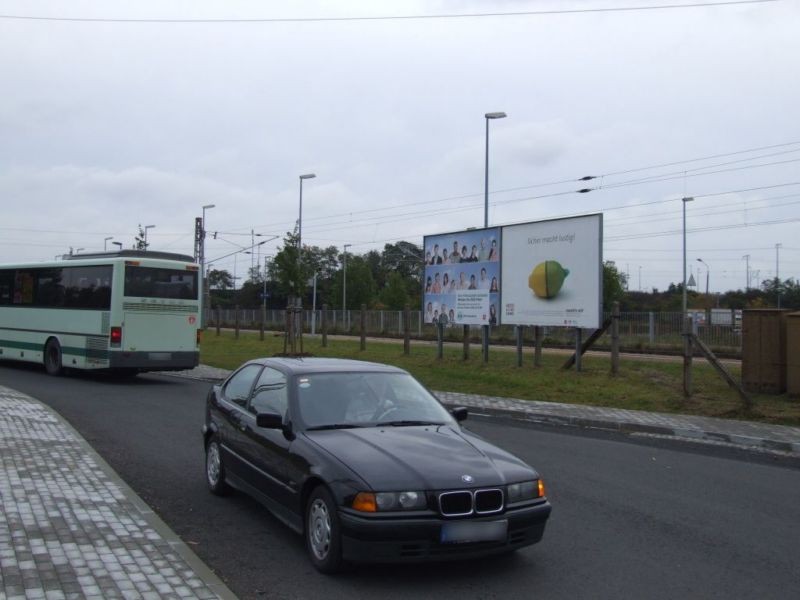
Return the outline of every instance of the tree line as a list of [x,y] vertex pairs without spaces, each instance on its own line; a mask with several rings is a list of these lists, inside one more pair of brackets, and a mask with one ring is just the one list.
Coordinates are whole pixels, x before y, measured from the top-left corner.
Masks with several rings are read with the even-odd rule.
[[[291,298],[301,297],[303,307],[310,308],[313,303],[314,277],[316,273],[316,304],[318,308],[325,304],[332,309],[341,309],[344,301],[347,309],[359,309],[362,304],[373,310],[402,310],[407,303],[416,311],[422,304],[423,247],[407,241],[385,244],[383,250],[371,250],[363,254],[345,253],[335,246],[324,247],[304,245],[300,254],[297,232],[287,232],[281,248],[269,263],[265,273],[261,266],[250,268],[245,283],[235,287],[232,275],[226,270],[211,269],[207,274],[212,306],[256,308],[265,303],[269,309],[284,309]],[[693,290],[687,291],[689,309],[727,308],[732,309],[776,307],[780,295],[781,307],[800,309],[800,283],[790,278],[786,280],[764,280],[758,288],[730,291],[720,294],[703,294]],[[627,276],[611,261],[606,261],[603,272],[603,301],[605,310],[610,310],[612,302],[619,301],[621,310],[631,312],[648,311],[681,312],[683,284],[671,283],[664,292],[654,288],[647,292],[627,290]]]

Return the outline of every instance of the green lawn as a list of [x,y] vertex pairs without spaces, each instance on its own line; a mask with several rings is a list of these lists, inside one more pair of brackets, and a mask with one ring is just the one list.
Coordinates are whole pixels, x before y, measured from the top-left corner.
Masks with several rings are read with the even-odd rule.
[[[368,343],[366,351],[360,351],[358,341],[329,338],[328,348],[321,348],[320,339],[305,336],[304,351],[314,356],[362,359],[396,365],[409,371],[431,389],[535,400],[763,421],[800,426],[800,401],[786,396],[755,395],[755,408],[749,413],[743,410],[740,399],[703,359],[696,359],[693,371],[695,393],[689,400],[682,397],[682,364],[622,358],[619,376],[610,376],[610,359],[584,356],[582,373],[561,370],[565,357],[545,353],[542,368],[534,368],[531,355],[525,354],[526,364],[521,368],[516,367],[516,353],[506,351],[490,351],[490,363],[482,363],[479,345],[472,345],[470,360],[463,361],[460,347],[445,347],[444,358],[437,361],[435,345],[412,343],[410,356],[403,356],[401,340],[394,343]],[[207,330],[201,345],[201,363],[232,370],[248,359],[283,353],[283,337],[268,334],[262,343],[257,333],[243,331],[238,341],[230,330],[217,337],[213,330]],[[737,367],[731,371],[735,378],[741,376]]]

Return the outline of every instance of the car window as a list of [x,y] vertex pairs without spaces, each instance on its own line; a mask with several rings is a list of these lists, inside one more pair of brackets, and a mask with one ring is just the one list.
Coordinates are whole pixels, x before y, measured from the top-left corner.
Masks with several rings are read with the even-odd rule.
[[255,379],[258,375],[261,369],[260,365],[253,364],[244,367],[230,378],[224,387],[224,395],[225,399],[240,405],[245,406]]
[[288,404],[287,381],[286,376],[281,372],[269,367],[265,367],[258,380],[248,407],[248,410],[254,414],[270,412],[285,415]]
[[394,373],[317,373],[300,376],[297,381],[298,403],[301,419],[308,428],[336,424],[357,424],[366,425],[399,420],[415,420],[439,423],[453,423],[449,414],[411,375]]

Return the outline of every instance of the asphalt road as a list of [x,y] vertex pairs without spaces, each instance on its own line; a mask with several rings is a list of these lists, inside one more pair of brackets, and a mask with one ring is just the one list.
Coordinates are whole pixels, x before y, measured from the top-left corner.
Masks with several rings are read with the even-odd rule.
[[241,598],[546,598],[787,598],[796,595],[800,582],[800,469],[725,455],[723,450],[702,451],[664,443],[483,420],[467,421],[471,429],[535,465],[543,474],[554,509],[543,542],[509,557],[435,565],[399,566],[363,566],[337,577],[320,576],[307,561],[302,540],[244,494],[219,499],[205,491],[201,429],[205,394],[210,384],[151,374],[126,381],[97,376],[47,377],[40,368],[0,362],[0,383],[39,398],[60,412],[137,492]]

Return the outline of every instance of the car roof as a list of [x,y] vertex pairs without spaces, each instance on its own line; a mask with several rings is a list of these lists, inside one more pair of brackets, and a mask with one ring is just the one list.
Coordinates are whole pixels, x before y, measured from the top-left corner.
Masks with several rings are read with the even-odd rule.
[[375,372],[408,373],[404,370],[390,365],[372,362],[348,359],[305,357],[266,357],[248,361],[252,364],[259,364],[276,367],[281,370],[289,372],[294,375],[313,373],[349,372]]

